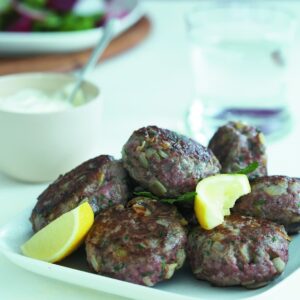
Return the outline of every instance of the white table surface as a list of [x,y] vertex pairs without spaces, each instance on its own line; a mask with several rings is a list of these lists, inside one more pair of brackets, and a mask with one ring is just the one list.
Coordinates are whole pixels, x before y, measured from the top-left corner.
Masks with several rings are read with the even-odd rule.
[[[192,95],[192,78],[187,53],[186,38],[184,32],[183,14],[191,8],[196,1],[144,1],[144,6],[153,22],[153,28],[149,38],[136,48],[99,66],[96,71],[92,74],[91,79],[101,86],[105,99],[105,104],[103,118],[103,127],[98,136],[103,142],[102,152],[120,156],[120,149],[133,130],[145,125],[154,124],[170,128],[179,129],[182,119]],[[83,299],[87,300],[98,299],[117,300],[122,298],[78,287],[35,275],[16,266],[7,260],[0,253],[0,300],[54,300],[58,299],[71,300]],[[292,81],[290,103],[295,118],[294,127],[291,133],[268,148],[269,162],[269,169],[271,174],[283,174],[300,177],[299,165],[300,141],[300,122],[296,117],[298,107],[296,94],[299,89],[297,85],[297,77]],[[34,205],[36,198],[45,188],[47,184],[29,184],[18,182],[0,174],[0,226],[8,221],[25,208]],[[300,276],[292,278],[284,288],[272,290],[257,299],[278,299],[284,296],[294,300],[299,297],[297,285],[300,280]],[[296,0],[292,5],[297,9]],[[201,299],[201,291],[198,298]]]

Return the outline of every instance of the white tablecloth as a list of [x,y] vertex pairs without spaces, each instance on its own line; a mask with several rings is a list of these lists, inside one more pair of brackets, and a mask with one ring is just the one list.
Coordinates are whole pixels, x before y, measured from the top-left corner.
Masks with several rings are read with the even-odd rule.
[[[196,1],[144,1],[144,6],[153,23],[153,28],[149,38],[136,48],[104,63],[90,76],[102,89],[105,100],[103,118],[103,127],[98,137],[102,142],[102,152],[120,156],[120,149],[133,130],[145,125],[153,124],[176,129],[180,129],[182,120],[192,96],[193,85],[191,72],[189,64],[183,18],[184,13],[193,6]],[[121,298],[81,288],[53,280],[41,277],[19,268],[0,255],[0,300],[33,300],[37,299],[48,300],[65,299],[63,300],[121,299]],[[270,174],[286,174],[292,176],[299,176],[300,130],[300,122],[297,118],[298,98],[293,96],[297,93],[297,77],[293,79],[290,104],[293,109],[295,120],[292,132],[284,138],[268,147],[269,163]],[[45,184],[28,184],[15,181],[0,174],[0,226],[8,221],[25,208],[34,205],[36,198],[46,186]],[[300,276],[290,281],[288,290],[277,289],[275,294],[270,291],[267,296],[262,295],[258,299],[277,299],[287,296],[291,299],[299,298],[297,279],[300,283]],[[296,0],[292,3],[296,8]]]

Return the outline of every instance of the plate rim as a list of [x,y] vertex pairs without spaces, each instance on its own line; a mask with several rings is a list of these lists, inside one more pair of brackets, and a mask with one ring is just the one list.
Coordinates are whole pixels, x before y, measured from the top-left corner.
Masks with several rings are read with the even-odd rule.
[[[79,287],[88,288],[93,290],[131,299],[138,299],[139,295],[143,294],[143,300],[153,300],[153,297],[166,300],[195,300],[195,297],[179,294],[175,292],[157,289],[132,283],[85,271],[57,264],[53,264],[41,261],[31,258],[25,256],[12,250],[6,238],[7,234],[9,228],[16,225],[21,219],[28,218],[32,209],[32,204],[14,216],[11,220],[0,226],[0,252],[11,262],[21,268],[47,278],[69,283]],[[246,296],[241,299],[252,299],[266,296],[267,294],[273,293],[274,289],[284,289],[291,279],[300,274],[300,268],[297,268],[283,280],[278,282],[270,288],[259,293]],[[84,281],[89,284],[80,284],[81,281],[76,279],[79,277],[89,279]],[[51,270],[52,268],[58,272],[50,272],[46,275],[42,272],[45,270]],[[208,298],[200,294],[198,298],[204,300],[213,298]],[[93,285],[95,280],[100,283],[97,286]],[[31,262],[26,265],[24,262]],[[134,294],[138,296],[133,297]]]
[[[154,296],[161,297],[165,300],[195,300],[195,298],[175,293],[168,291],[160,290],[112,278],[91,272],[88,272],[72,268],[57,264],[54,264],[27,257],[11,250],[5,238],[7,235],[7,229],[16,223],[20,219],[28,218],[32,210],[32,206],[29,206],[14,216],[11,220],[0,226],[0,252],[12,263],[25,270],[39,275],[45,278],[49,278],[74,285],[79,287],[88,288],[96,291],[127,298],[140,300],[140,298],[132,298],[132,290],[139,291],[139,295],[143,294],[143,300],[153,300]],[[76,277],[81,276],[88,279],[93,279],[87,281],[89,284],[80,284],[80,281],[74,280],[74,273]],[[53,269],[61,273],[59,277],[57,272],[49,272],[47,276],[41,272],[46,269],[49,270]],[[91,282],[95,281],[99,281],[100,289]],[[27,261],[31,264],[25,265],[21,261]],[[205,298],[199,298],[200,300]],[[113,289],[111,286],[112,283]]]

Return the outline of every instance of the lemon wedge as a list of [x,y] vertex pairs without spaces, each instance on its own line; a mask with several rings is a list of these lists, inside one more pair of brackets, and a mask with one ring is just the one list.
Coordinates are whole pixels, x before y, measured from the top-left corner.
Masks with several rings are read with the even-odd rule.
[[35,234],[26,242],[21,247],[22,253],[27,256],[48,262],[55,262],[59,261],[76,250],[81,243],[94,222],[94,214],[90,205],[86,201],[83,204],[72,210],[62,215],[46,226]]
[[194,204],[194,208],[197,219],[202,228],[209,230],[223,223],[224,219],[224,216],[230,215],[230,210],[234,205],[236,200],[243,195],[250,193],[251,189],[247,176],[240,174],[220,174],[208,177],[202,180],[197,184]]

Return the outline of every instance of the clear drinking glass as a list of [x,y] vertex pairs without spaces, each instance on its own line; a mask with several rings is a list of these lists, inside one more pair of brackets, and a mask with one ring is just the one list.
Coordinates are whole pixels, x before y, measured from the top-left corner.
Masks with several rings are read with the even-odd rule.
[[205,142],[218,127],[230,120],[242,120],[258,127],[269,137],[276,137],[285,132],[290,125],[290,115],[288,111],[286,99],[286,78],[291,48],[293,44],[295,33],[295,22],[291,15],[285,12],[270,8],[252,5],[243,5],[231,2],[227,5],[212,4],[210,0],[210,6],[199,7],[188,14],[187,19],[188,38],[190,43],[190,53],[195,82],[195,98],[189,109],[187,120],[187,124],[191,134],[201,142]]

